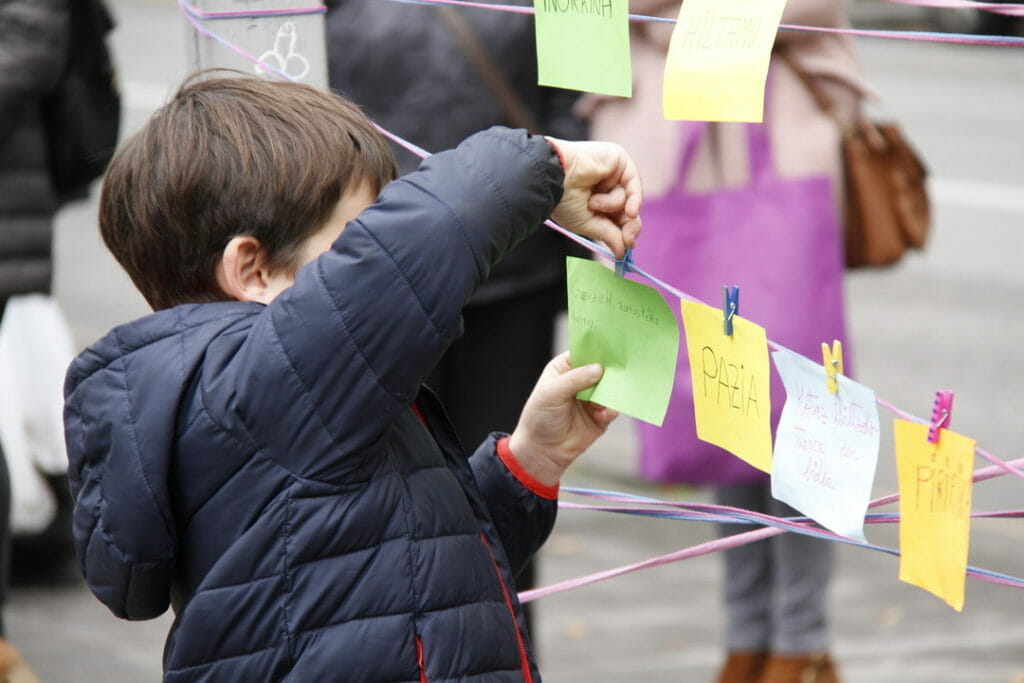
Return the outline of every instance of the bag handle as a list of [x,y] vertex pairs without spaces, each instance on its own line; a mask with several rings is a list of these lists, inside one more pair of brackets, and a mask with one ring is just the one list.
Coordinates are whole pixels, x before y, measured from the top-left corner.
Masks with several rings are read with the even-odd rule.
[[839,114],[834,101],[826,93],[815,78],[794,59],[789,50],[783,47],[776,47],[776,52],[800,80],[816,103],[820,110],[834,122],[845,137],[854,133],[857,128],[875,130],[874,125],[864,117],[858,116],[858,120],[852,124],[843,120]]
[[814,77],[799,65],[798,61],[794,59],[787,49],[777,47],[776,51],[801,81],[821,111],[835,123],[844,139],[860,134],[875,148],[884,148],[887,144],[884,136],[874,122],[858,113],[857,118],[853,123],[847,122],[839,115],[834,101],[830,99]]
[[454,38],[459,47],[476,70],[493,97],[500,105],[508,121],[515,127],[524,128],[533,133],[540,133],[540,128],[537,121],[499,69],[464,16],[454,6],[436,5],[434,10]]
[[819,109],[842,127],[842,123],[838,116],[834,102],[825,92],[811,75],[795,60],[787,49],[778,46],[775,51],[800,80],[814,100]]
[[671,193],[685,193],[685,179],[701,142],[707,137],[710,126],[708,121],[692,121],[679,124],[687,136],[676,164],[674,181],[671,186]]
[[[773,156],[767,123],[746,123],[744,132],[747,142],[748,186],[754,185],[774,174]],[[685,181],[688,172],[701,142],[708,137],[712,122],[702,121],[691,121],[689,128],[690,134],[684,144],[675,171],[675,179],[668,192],[676,194],[686,194]],[[766,86],[765,111],[767,111],[770,99],[770,87],[771,79],[770,72]]]

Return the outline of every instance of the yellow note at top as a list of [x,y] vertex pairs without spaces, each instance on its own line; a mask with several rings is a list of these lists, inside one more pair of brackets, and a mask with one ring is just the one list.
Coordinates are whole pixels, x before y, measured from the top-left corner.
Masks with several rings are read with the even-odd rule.
[[770,416],[769,373],[769,359],[765,329],[738,316],[733,317],[733,335],[725,335],[723,328],[723,311],[703,304],[681,301],[693,391],[697,437],[726,449],[758,469],[770,472],[772,446]]
[[938,444],[927,442],[929,426],[895,419],[894,431],[900,498],[900,580],[920,587],[941,598],[957,611],[962,610],[968,557],[972,481],[975,441],[946,429],[940,429]]
[[686,0],[682,5],[676,26],[672,35],[664,72],[663,107],[665,119],[684,120],[761,122],[763,118],[764,93],[771,52],[782,16],[786,0]]

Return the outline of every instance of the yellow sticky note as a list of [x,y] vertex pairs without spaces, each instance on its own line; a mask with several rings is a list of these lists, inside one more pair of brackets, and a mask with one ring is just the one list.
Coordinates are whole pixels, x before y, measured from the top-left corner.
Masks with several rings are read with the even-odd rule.
[[959,612],[963,606],[968,554],[973,465],[975,441],[949,430],[941,429],[937,445],[927,442],[928,426],[895,419],[894,432],[900,496],[900,580],[920,587],[941,598]]
[[682,5],[676,26],[672,35],[664,72],[663,107],[665,119],[684,120],[762,122],[764,94],[770,56],[786,0],[686,0]]
[[733,317],[733,335],[724,335],[722,309],[682,300],[682,313],[692,380],[697,437],[726,449],[755,467],[770,473],[772,445],[770,417],[769,362],[765,329],[738,316]]

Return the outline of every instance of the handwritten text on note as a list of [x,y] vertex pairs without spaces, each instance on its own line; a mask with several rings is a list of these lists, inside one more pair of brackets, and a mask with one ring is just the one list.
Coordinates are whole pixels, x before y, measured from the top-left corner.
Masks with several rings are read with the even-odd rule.
[[837,378],[839,389],[835,395],[827,390],[824,366],[784,350],[771,354],[786,390],[786,399],[776,433],[772,472],[772,494],[834,532],[864,542],[863,523],[869,501],[876,468],[880,436],[879,421],[874,391],[840,374]]

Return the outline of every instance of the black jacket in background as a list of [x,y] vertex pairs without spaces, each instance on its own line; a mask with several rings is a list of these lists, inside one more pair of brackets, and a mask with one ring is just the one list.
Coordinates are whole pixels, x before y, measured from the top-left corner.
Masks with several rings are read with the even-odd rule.
[[52,220],[59,203],[50,182],[46,142],[41,114],[41,100],[55,88],[64,67],[67,51],[69,17],[67,0],[1,0],[0,5],[0,301],[14,295],[33,292],[49,292],[52,274]]
[[[330,87],[362,106],[370,118],[387,130],[431,152],[453,148],[469,135],[494,125],[513,125],[434,7],[379,0],[329,0],[326,23]],[[542,130],[534,131],[566,140],[586,139],[586,125],[571,113],[579,92],[538,86],[533,16],[488,10],[457,8]],[[579,253],[579,248],[553,230],[539,229],[502,260],[470,303],[487,304],[565,283],[565,255]],[[418,167],[419,157],[395,145],[400,174]],[[514,0],[508,4],[533,5],[529,0]]]

